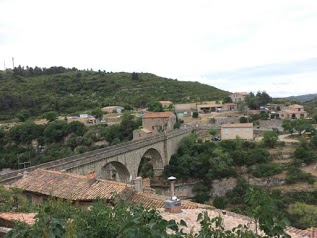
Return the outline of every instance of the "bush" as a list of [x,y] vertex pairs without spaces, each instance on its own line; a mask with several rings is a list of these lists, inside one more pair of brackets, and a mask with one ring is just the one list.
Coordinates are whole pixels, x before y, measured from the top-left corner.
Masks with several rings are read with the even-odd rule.
[[267,177],[275,175],[281,173],[283,169],[282,170],[281,166],[275,164],[263,163],[265,164],[261,164],[257,165],[255,171],[251,174],[256,177]]
[[197,111],[194,111],[192,115],[193,118],[198,118],[199,114]]
[[310,174],[306,173],[295,167],[291,167],[287,170],[286,177],[286,182],[290,184],[293,184],[297,182],[309,182],[307,183],[312,184],[315,182],[315,178]]
[[208,186],[205,185],[201,183],[200,183],[193,185],[192,191],[195,195],[194,198],[195,202],[202,203],[204,203],[208,201],[211,197],[209,194],[209,190]]
[[226,201],[224,197],[216,196],[213,200],[213,206],[219,209],[224,209],[226,206]]
[[242,123],[247,123],[248,121],[249,120],[245,117],[240,117],[239,122]]

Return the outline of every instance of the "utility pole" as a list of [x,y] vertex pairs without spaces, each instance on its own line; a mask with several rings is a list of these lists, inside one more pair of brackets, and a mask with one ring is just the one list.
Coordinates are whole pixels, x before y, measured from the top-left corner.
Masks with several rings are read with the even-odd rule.
[[14,68],[14,57],[12,57],[12,58],[13,70]]

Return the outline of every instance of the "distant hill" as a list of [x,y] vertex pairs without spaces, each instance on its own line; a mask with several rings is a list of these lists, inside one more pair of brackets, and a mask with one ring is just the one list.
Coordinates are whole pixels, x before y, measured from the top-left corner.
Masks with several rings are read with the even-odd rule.
[[304,102],[309,101],[313,99],[317,98],[317,94],[304,94],[306,95],[293,96],[287,97],[282,99],[293,100],[295,100],[300,102]]
[[147,103],[160,100],[169,100],[175,103],[198,102],[216,100],[221,100],[230,93],[211,86],[202,84],[197,82],[186,82],[161,77],[148,73],[129,73],[121,72],[117,73],[96,71],[80,71],[76,69],[66,69],[62,67],[52,67],[48,69],[34,68],[20,68],[13,70],[0,71],[0,120],[9,119],[21,110],[27,110],[33,116],[38,116],[49,111],[55,111],[61,114],[68,114],[91,110],[95,108],[110,105],[117,105],[139,107],[145,107]]

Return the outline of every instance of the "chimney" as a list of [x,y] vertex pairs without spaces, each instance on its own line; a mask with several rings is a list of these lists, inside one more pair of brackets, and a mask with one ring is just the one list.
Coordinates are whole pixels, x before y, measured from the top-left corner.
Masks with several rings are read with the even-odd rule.
[[165,212],[176,213],[181,213],[181,202],[175,195],[175,182],[176,178],[172,176],[167,179],[170,181],[170,189],[171,195],[170,199],[166,200],[164,204],[165,210]]
[[87,175],[87,179],[90,180],[96,180],[96,172],[94,171],[89,171]]
[[134,181],[134,190],[137,192],[143,193],[143,184],[142,177],[137,177]]
[[175,195],[175,184],[174,184],[176,179],[177,178],[172,176],[167,179],[170,181],[170,188],[171,196],[171,200],[177,200],[177,197]]

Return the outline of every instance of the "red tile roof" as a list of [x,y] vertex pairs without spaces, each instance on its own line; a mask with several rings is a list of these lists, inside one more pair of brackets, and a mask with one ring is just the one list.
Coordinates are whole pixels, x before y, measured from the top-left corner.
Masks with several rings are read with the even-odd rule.
[[237,123],[235,124],[223,124],[222,123],[221,128],[248,128],[253,127],[253,123]]
[[125,191],[127,187],[126,184],[113,181],[104,180],[96,179],[88,179],[84,176],[56,171],[52,171],[40,169],[31,172],[21,179],[12,184],[11,187],[16,187],[20,188],[25,191],[42,194],[65,199],[69,199],[73,201],[89,201],[94,200],[98,198],[103,199],[112,199],[114,194],[115,193],[119,194]]
[[34,217],[38,214],[36,213],[14,213],[6,212],[4,213],[0,213],[0,219],[2,219],[8,221],[12,222],[11,221],[15,220],[29,224],[31,224],[30,225],[35,223],[35,219]]
[[[128,202],[130,203],[139,204],[143,204],[144,207],[149,208],[153,208],[157,209],[160,208],[164,208],[164,201],[170,198],[168,197],[154,194],[138,193],[134,193]],[[185,200],[181,200],[181,205],[182,209],[191,209],[204,208],[208,208],[210,209],[214,207],[210,206]]]
[[144,118],[168,118],[173,115],[175,115],[171,112],[147,112],[149,113],[145,113],[143,117]]

